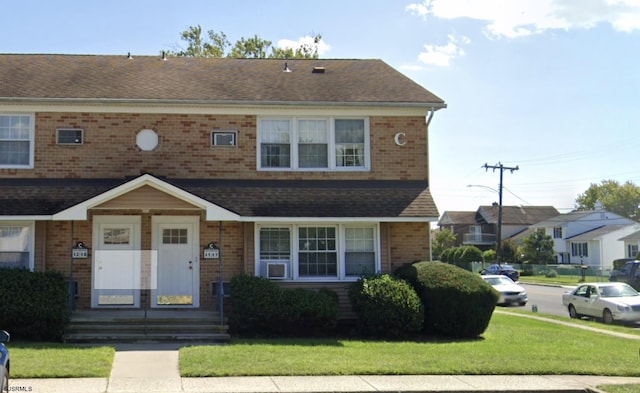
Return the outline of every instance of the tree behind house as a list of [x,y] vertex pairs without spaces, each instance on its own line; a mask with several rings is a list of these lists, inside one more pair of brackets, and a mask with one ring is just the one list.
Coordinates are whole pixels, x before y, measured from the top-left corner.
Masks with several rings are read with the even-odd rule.
[[524,262],[536,264],[546,264],[555,262],[554,253],[554,244],[553,239],[542,231],[536,231],[524,239],[523,240],[523,245],[519,249],[523,255],[522,257]]
[[249,38],[242,37],[232,45],[223,31],[217,32],[213,30],[206,31],[207,37],[203,37],[202,27],[198,25],[196,26],[191,26],[180,34],[182,40],[187,43],[187,47],[176,51],[168,51],[169,55],[184,57],[219,58],[225,57],[238,58],[261,58],[284,59],[317,59],[319,56],[318,50],[322,39],[322,35],[315,35],[312,39],[312,43],[304,43],[295,48],[284,48],[274,47],[271,41],[263,39],[256,35]]

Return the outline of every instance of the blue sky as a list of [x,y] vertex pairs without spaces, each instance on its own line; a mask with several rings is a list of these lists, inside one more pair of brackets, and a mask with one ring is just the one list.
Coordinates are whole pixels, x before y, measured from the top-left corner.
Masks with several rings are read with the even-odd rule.
[[0,32],[0,53],[40,53],[154,55],[165,49],[178,49],[181,44],[180,33],[192,25],[226,33],[231,41],[256,35],[274,42],[298,41],[314,33],[323,35],[322,58],[379,58],[447,101],[448,108],[437,112],[430,127],[430,185],[440,212],[448,210],[475,210],[477,206],[498,201],[497,193],[476,185],[498,189],[499,174],[482,168],[485,163],[520,167],[519,171],[504,173],[504,205],[553,205],[563,213],[574,207],[576,197],[592,184],[607,179],[640,183],[640,81],[640,0],[389,0],[308,2],[277,0],[266,1],[148,0],[71,1],[4,0]]

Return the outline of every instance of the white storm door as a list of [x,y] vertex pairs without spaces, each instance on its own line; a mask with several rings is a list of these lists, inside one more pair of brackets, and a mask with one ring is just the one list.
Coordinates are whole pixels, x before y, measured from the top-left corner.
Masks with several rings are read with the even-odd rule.
[[141,221],[139,216],[94,216],[93,239],[94,248],[93,253],[92,307],[140,307],[140,300],[141,267],[140,262],[140,235]]
[[199,307],[199,216],[158,216],[153,218],[153,243],[152,248],[157,251],[157,278],[156,287],[152,294],[152,306],[157,307]]

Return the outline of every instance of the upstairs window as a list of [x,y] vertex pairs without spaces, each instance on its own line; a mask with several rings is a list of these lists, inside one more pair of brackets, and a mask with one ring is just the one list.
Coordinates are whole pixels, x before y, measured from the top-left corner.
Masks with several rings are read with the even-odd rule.
[[294,117],[290,118],[263,118],[258,121],[258,137],[259,141],[258,152],[259,169],[266,170],[353,170],[369,170],[369,137],[368,120],[364,118],[315,118]]
[[361,120],[353,120],[339,119],[335,121],[335,133],[336,167],[365,167],[365,137],[364,122]]
[[34,160],[33,156],[34,152],[34,116],[28,115],[0,114],[0,168],[32,168]]
[[561,239],[562,237],[562,227],[554,227],[553,230],[553,238],[556,239]]
[[211,132],[211,142],[212,146],[237,146],[237,130],[216,130]]
[[63,129],[56,129],[56,138],[57,144],[62,145],[80,145],[84,143],[83,129],[78,129],[67,128]]
[[289,168],[291,165],[291,126],[289,120],[262,120],[260,123],[260,156],[261,154],[260,164],[262,168]]

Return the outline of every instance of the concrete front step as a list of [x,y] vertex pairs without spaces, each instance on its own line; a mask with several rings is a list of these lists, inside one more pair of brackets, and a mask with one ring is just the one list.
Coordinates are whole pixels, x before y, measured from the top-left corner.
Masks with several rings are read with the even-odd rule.
[[213,333],[209,334],[160,334],[120,333],[105,334],[83,333],[74,333],[72,334],[65,334],[64,339],[65,343],[84,343],[99,344],[122,343],[160,342],[203,344],[218,344],[230,341],[230,335],[221,333],[217,334]]
[[71,317],[63,338],[65,342],[74,343],[96,343],[137,342],[146,341],[150,342],[213,343],[225,342],[229,340],[228,326],[218,313],[198,310],[181,310],[92,310],[75,312]]

